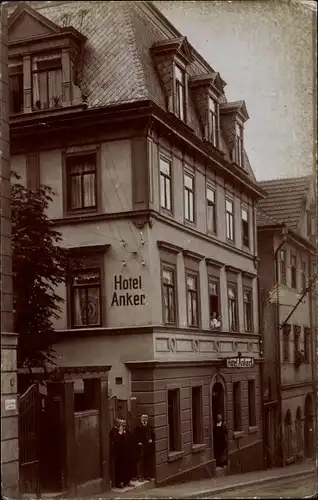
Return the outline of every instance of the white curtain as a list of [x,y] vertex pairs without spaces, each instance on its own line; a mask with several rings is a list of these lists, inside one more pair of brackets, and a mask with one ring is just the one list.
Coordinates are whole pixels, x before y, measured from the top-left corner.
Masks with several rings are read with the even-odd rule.
[[[33,101],[33,109],[39,109],[54,108],[62,105],[62,67],[58,67],[50,69],[50,65],[49,61],[53,61],[60,60],[60,56],[56,54],[50,54],[52,55],[36,56],[32,59],[32,71],[37,71],[43,68],[44,72],[33,73],[32,79]],[[44,70],[47,66],[47,71]]]

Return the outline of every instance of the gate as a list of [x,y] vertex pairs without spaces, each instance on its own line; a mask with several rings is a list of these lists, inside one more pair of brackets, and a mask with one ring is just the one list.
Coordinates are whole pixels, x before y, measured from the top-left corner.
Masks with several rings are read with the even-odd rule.
[[20,456],[19,460],[20,468],[20,493],[35,493],[38,499],[40,496],[40,471],[39,448],[40,441],[39,436],[41,408],[41,400],[38,388],[38,383],[33,383],[19,399],[19,440]]

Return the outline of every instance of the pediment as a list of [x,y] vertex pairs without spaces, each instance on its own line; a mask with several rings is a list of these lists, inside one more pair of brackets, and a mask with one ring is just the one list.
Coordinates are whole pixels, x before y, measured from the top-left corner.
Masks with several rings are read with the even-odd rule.
[[60,28],[49,20],[27,5],[21,5],[13,12],[8,21],[8,33],[9,43],[16,42],[25,39],[30,39],[40,37],[49,36],[60,32]]
[[192,62],[193,58],[192,51],[191,47],[186,37],[182,36],[177,38],[160,40],[160,41],[154,43],[151,49],[154,55],[161,54],[169,52],[173,52],[178,54],[185,59],[188,63]]
[[187,37],[182,37],[182,40],[180,44],[179,49],[178,51],[186,58],[188,62],[192,62],[193,58],[191,47],[187,39]]

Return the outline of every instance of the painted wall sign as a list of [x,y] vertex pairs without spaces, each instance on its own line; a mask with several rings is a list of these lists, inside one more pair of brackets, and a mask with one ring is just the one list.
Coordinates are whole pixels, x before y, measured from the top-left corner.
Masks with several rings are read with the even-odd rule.
[[145,305],[145,294],[139,292],[143,289],[142,281],[142,277],[140,276],[133,278],[125,278],[121,275],[115,275],[113,283],[114,289],[111,302],[111,306],[136,306]]
[[16,403],[16,399],[6,399],[5,402],[5,411],[15,411],[17,406]]
[[254,358],[252,357],[235,357],[231,358],[226,358],[226,367],[229,368],[252,368],[254,365]]

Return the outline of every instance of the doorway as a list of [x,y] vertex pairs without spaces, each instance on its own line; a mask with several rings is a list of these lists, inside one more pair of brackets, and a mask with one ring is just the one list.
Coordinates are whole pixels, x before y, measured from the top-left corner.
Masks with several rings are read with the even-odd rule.
[[313,403],[312,396],[308,393],[305,400],[305,423],[304,428],[305,452],[305,456],[309,458],[313,458],[314,454],[314,441],[315,443],[313,424],[314,426],[313,415]]
[[223,419],[225,419],[224,410],[224,390],[223,386],[220,382],[216,382],[213,387],[212,392],[212,405],[213,425],[217,424],[216,423],[217,415],[222,413]]
[[265,414],[266,433],[265,444],[265,448],[266,462],[267,468],[272,468],[277,464],[276,455],[276,435],[277,431],[276,426],[276,406],[270,406],[265,408]]

